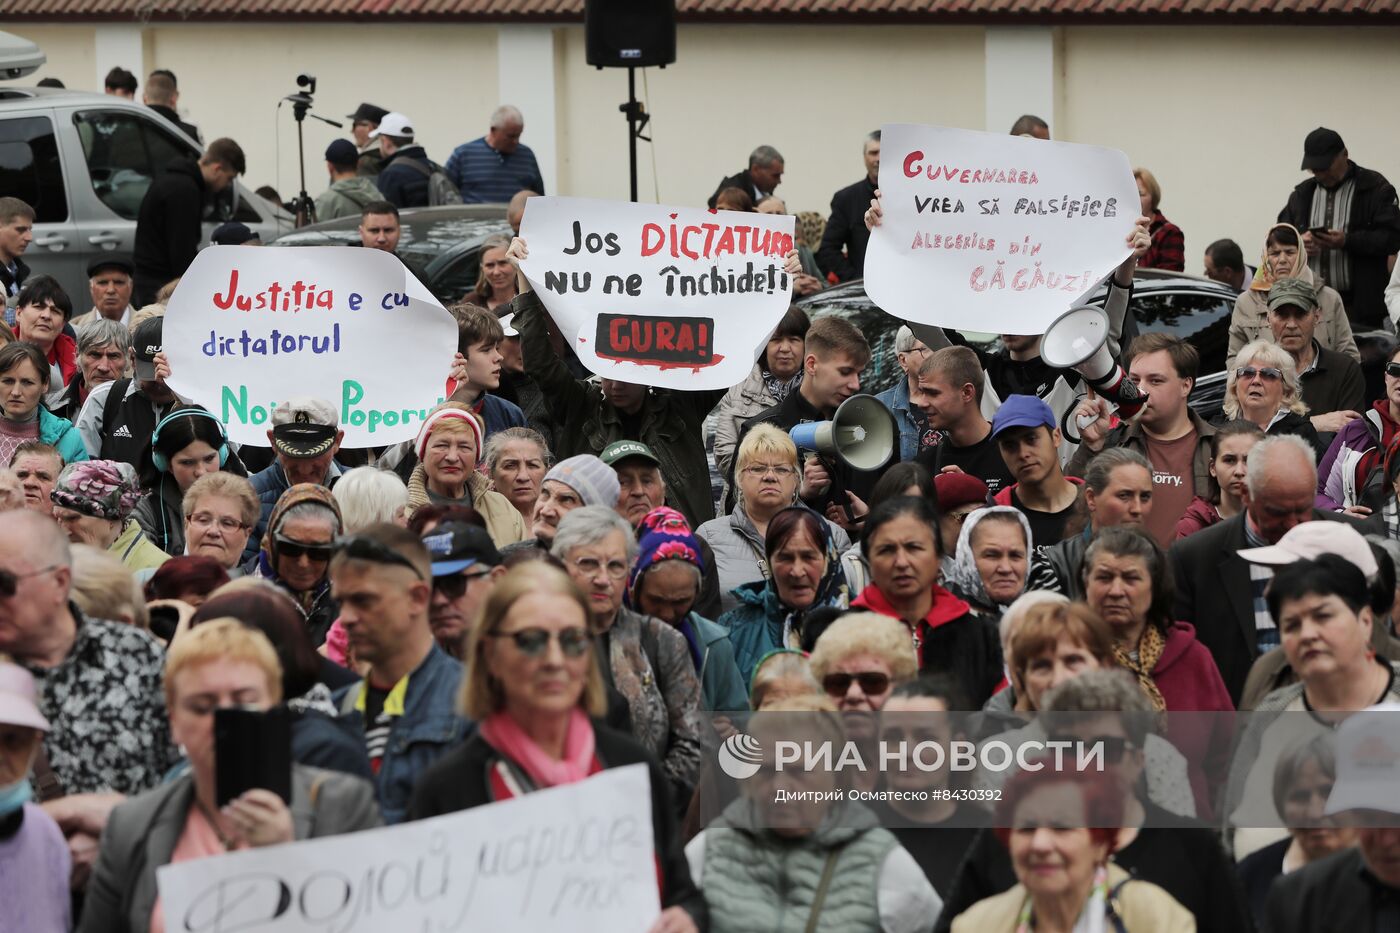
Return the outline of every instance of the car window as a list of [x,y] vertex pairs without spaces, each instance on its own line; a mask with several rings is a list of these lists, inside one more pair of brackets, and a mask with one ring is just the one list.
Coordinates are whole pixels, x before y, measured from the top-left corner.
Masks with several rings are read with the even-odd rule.
[[436,296],[445,303],[457,302],[470,294],[479,276],[481,251],[478,246],[452,257],[437,268],[430,266],[428,270],[431,281],[431,287]]
[[69,213],[57,143],[51,119],[47,116],[27,116],[0,120],[0,193],[21,199],[34,208],[37,223],[54,223],[67,221]]
[[1165,332],[1186,340],[1196,347],[1201,359],[1199,371],[1202,375],[1223,370],[1228,344],[1228,330],[1234,303],[1223,295],[1179,292],[1163,292],[1134,296],[1132,307],[1141,333]]
[[133,220],[137,218],[141,202],[155,175],[163,172],[174,158],[195,154],[188,145],[157,124],[134,113],[122,111],[84,111],[75,113],[74,117],[94,191],[100,199],[120,217]]

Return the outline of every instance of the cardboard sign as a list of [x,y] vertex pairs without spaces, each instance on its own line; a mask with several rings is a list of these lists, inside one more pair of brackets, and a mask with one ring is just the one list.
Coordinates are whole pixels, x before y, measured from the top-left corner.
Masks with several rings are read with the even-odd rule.
[[605,771],[584,781],[437,818],[353,834],[243,851],[167,865],[156,870],[167,930],[212,933],[231,931],[370,933],[416,930],[488,930],[494,933],[533,933],[540,930],[567,930],[579,933],[644,933],[660,914],[647,767],[639,764]]
[[889,123],[882,128],[880,182],[884,221],[872,231],[865,262],[865,287],[872,300],[890,315],[917,322],[983,332],[1039,335],[1060,315],[1107,277],[1131,252],[1126,243],[1141,209],[1127,156],[1117,150],[941,127]]
[[201,250],[182,279],[167,307],[162,339],[172,374],[170,388],[210,410],[226,424],[231,440],[266,447],[272,406],[298,396],[320,397],[338,408],[346,448],[386,445],[414,437],[422,421],[440,400],[456,347],[457,333],[452,317],[396,257],[377,249],[339,247],[260,248],[217,246]]
[[791,280],[784,270],[785,257],[793,248],[794,217],[570,198],[529,198],[520,230],[530,252],[521,269],[584,365],[603,377],[651,386],[691,390],[726,388],[745,379],[791,301]]

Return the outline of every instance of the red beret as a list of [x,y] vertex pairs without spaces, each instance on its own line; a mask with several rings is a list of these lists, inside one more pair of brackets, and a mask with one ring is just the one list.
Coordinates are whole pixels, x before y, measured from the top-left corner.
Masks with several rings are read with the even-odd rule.
[[988,497],[988,487],[981,479],[963,472],[938,473],[934,479],[938,508],[945,512],[963,505],[974,504],[985,505]]

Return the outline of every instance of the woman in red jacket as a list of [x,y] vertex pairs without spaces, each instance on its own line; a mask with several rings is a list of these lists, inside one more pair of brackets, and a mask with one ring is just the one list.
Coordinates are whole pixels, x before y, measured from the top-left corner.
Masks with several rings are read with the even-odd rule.
[[[1157,543],[1135,526],[1105,528],[1089,547],[1083,565],[1085,601],[1110,625],[1115,637],[1114,655],[1119,666],[1135,676],[1155,710],[1173,713],[1235,711],[1215,662],[1207,648],[1196,639],[1193,625],[1172,620],[1173,590],[1165,554]],[[1232,733],[1226,717],[1177,717],[1180,726],[1168,736],[1187,759],[1199,816],[1211,813],[1209,790],[1226,773]]]

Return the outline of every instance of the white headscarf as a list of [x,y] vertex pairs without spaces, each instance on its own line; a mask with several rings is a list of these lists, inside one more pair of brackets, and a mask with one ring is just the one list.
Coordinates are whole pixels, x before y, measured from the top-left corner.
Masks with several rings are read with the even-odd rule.
[[950,583],[963,596],[981,607],[995,607],[1003,610],[1007,604],[996,604],[988,594],[976,565],[971,543],[971,536],[976,526],[989,516],[996,514],[1010,514],[1016,517],[1025,535],[1028,563],[1033,551],[1032,532],[1027,519],[1021,511],[1009,506],[992,506],[969,513],[961,527],[954,553],[953,566],[950,575]]

